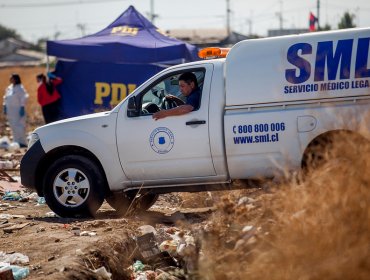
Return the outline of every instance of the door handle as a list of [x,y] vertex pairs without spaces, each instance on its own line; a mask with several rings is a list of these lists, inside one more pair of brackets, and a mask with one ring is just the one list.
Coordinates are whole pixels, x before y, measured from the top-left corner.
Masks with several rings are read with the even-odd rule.
[[206,121],[204,120],[199,120],[195,121],[190,121],[186,122],[186,125],[193,125],[206,124]]

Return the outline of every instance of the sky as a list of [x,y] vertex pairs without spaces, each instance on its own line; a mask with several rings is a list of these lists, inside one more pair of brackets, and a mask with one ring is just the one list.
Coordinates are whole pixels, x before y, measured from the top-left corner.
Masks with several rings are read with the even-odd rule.
[[[104,28],[112,22],[125,10],[132,4],[140,13],[149,18],[151,11],[151,3],[156,17],[154,23],[157,27],[163,30],[180,29],[225,28],[226,24],[227,0],[137,0],[133,1],[127,0],[0,0],[0,24],[15,30],[26,40],[35,43],[39,38],[58,39],[72,39],[97,32]],[[230,25],[232,30],[247,35],[251,33],[266,37],[268,29],[287,28],[308,28],[308,18],[310,10],[317,16],[317,0],[230,0]],[[355,15],[355,24],[360,27],[370,27],[370,0],[320,0],[320,25],[330,24],[334,30],[346,10]]]

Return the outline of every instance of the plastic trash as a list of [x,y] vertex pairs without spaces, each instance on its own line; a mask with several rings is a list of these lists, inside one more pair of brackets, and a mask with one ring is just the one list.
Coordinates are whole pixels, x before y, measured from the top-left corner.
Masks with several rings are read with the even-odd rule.
[[10,145],[10,141],[8,137],[6,136],[2,137],[0,139],[0,148],[7,149],[8,149],[9,145]]
[[106,280],[110,280],[112,275],[112,273],[109,273],[104,266],[103,266],[99,268],[92,271],[102,278]]
[[135,277],[135,280],[148,280],[148,278],[146,272],[142,272],[138,273]]
[[144,267],[144,264],[139,260],[137,260],[133,265],[134,272],[138,272],[143,271]]
[[78,235],[83,236],[95,236],[98,234],[96,232],[88,231],[83,231]]
[[54,217],[58,217],[57,214],[51,211],[52,212],[48,212],[44,215],[47,217],[54,218]]
[[17,253],[7,254],[4,252],[0,251],[0,262],[3,262],[13,264],[28,264],[29,262],[29,257],[20,253]]
[[20,280],[26,278],[29,274],[30,272],[28,267],[22,267],[14,265],[10,265],[11,270],[12,269],[14,280]]
[[138,228],[138,229],[140,233],[140,235],[144,235],[148,233],[153,233],[155,236],[157,233],[154,227],[150,225],[144,225],[139,227]]
[[4,197],[3,195],[2,200],[17,201],[22,198],[20,194],[18,192],[14,192],[8,191],[9,192],[5,192]]
[[32,192],[31,194],[26,197],[29,199],[29,200],[37,202],[39,198],[38,194],[36,192]]
[[167,251],[171,256],[176,255],[176,253],[179,242],[174,240],[165,240],[159,245],[159,249],[163,252],[163,251]]
[[37,200],[37,205],[42,205],[46,204],[45,198],[43,197],[39,197]]
[[13,168],[13,163],[11,161],[7,160],[5,161],[0,161],[0,169],[8,169]]
[[7,149],[8,151],[13,152],[20,150],[20,146],[19,143],[15,142],[11,142],[13,143],[10,143]]

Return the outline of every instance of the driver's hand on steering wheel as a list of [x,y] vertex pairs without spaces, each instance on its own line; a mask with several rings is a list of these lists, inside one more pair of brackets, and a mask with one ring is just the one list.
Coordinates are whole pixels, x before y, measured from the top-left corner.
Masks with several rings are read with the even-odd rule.
[[164,97],[169,100],[174,100],[178,99],[176,96],[169,94]]
[[169,94],[170,95],[166,95],[165,98],[166,100],[175,102],[176,106],[183,105],[184,103],[179,97]]

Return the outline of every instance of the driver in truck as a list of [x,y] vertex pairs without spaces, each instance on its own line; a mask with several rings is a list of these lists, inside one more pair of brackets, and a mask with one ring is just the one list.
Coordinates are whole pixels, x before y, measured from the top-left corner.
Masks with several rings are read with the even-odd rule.
[[[191,72],[185,72],[179,76],[179,86],[181,94],[185,96],[186,100],[185,104],[179,106],[171,109],[166,110],[162,110],[153,114],[152,117],[155,121],[156,120],[171,116],[183,115],[195,110],[199,109],[200,97],[200,91],[197,80],[196,76]],[[165,98],[170,99],[178,99],[177,97],[170,95]]]

